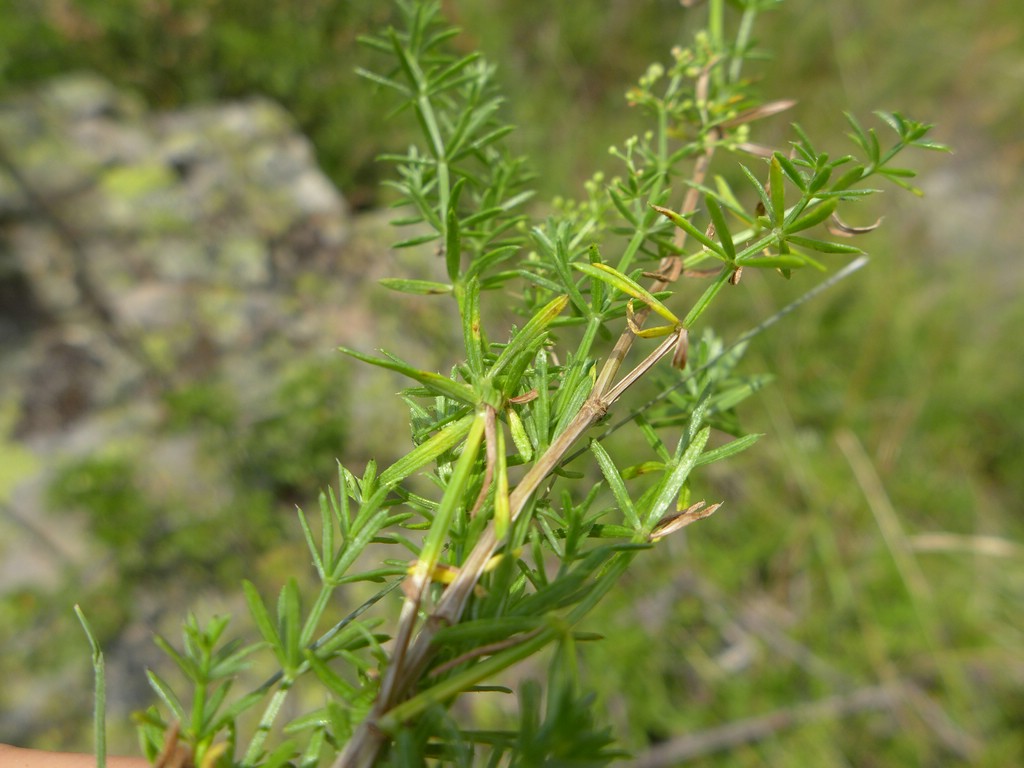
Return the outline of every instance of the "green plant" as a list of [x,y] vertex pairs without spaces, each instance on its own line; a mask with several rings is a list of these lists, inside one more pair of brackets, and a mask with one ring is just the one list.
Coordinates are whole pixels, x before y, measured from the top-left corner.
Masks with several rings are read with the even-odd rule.
[[[706,311],[750,270],[775,270],[784,276],[862,252],[843,238],[860,231],[843,223],[839,209],[876,191],[864,183],[878,177],[908,188],[913,173],[892,162],[907,147],[942,149],[925,138],[929,127],[894,113],[878,113],[895,136],[888,144],[849,117],[856,156],[821,153],[799,126],[786,153],[754,143],[751,124],[793,106],[756,99],[743,72],[756,16],[775,2],[743,1],[730,39],[725,0],[709,0],[707,27],[667,65],[652,65],[627,96],[650,120],[650,130],[611,150],[623,167],[621,178],[594,177],[583,201],[561,204],[545,221],[529,222],[527,164],[507,150],[492,68],[478,54],[452,55],[445,46],[457,32],[442,25],[435,2],[401,2],[404,27],[363,41],[393,62],[390,70],[362,72],[416,116],[424,144],[387,158],[397,165],[402,225],[417,226],[399,247],[432,246],[444,262],[443,280],[385,280],[394,291],[450,297],[457,306],[464,348],[447,376],[393,358],[345,348],[349,357],[403,374],[415,383],[402,394],[411,414],[413,448],[383,470],[371,462],[360,477],[341,467],[338,488],[321,495],[319,521],[298,516],[321,584],[311,596],[289,579],[271,611],[251,582],[244,589],[261,643],[222,642],[228,619],[186,622],[182,651],[161,640],[191,688],[185,698],[156,671],[149,677],[167,712],[151,709],[140,717],[147,753],[154,757],[171,731],[188,744],[198,765],[419,765],[429,759],[460,765],[603,765],[617,756],[608,730],[595,720],[575,671],[575,645],[598,638],[579,626],[645,549],[720,508],[700,500],[694,470],[748,449],[758,436],[742,434],[735,408],[766,380],[738,374],[737,364],[748,341],[775,317],[729,345],[705,328]],[[520,687],[518,726],[482,731],[460,723],[451,706],[463,693],[492,689],[494,677],[554,645],[546,696],[531,682]],[[612,423],[610,413],[666,357],[672,365],[659,395]],[[339,622],[331,624],[331,600],[340,587],[361,582],[387,584]],[[239,698],[229,696],[240,671],[263,651],[276,669],[266,682]],[[514,299],[521,322],[495,339],[484,328],[483,309]],[[625,424],[633,424],[647,455],[616,456],[603,439]],[[303,684],[320,691],[319,703],[281,726],[285,739],[270,740]],[[400,587],[404,600],[395,624],[365,615]],[[712,161],[727,153],[738,155],[734,175],[711,174]],[[633,349],[660,339],[645,355]],[[713,427],[732,438],[712,441]],[[580,454],[600,472],[588,475]],[[679,279],[699,290],[676,291]]]

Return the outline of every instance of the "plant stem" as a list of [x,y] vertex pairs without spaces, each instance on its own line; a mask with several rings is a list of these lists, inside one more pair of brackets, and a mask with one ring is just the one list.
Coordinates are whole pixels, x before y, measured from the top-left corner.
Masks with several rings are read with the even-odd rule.
[[[387,737],[380,724],[421,675],[434,651],[433,641],[439,629],[458,622],[472,592],[499,543],[493,520],[484,531],[461,566],[452,584],[446,589],[431,616],[426,620],[412,644],[398,660],[399,637],[386,679],[370,713],[359,726],[332,768],[370,768]],[[608,408],[634,383],[675,347],[676,338],[673,334],[621,381],[603,395],[595,387],[574,418],[529,470],[509,496],[510,520],[515,522],[534,493],[580,437],[607,412]]]
[[291,688],[293,681],[290,677],[285,677],[282,681],[280,687],[276,690],[266,708],[241,764],[245,768],[255,765],[263,750],[263,746],[277,716]]

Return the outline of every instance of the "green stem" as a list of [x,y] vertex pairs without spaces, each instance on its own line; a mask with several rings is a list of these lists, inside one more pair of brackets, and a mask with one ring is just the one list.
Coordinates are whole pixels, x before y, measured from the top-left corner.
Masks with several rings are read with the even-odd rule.
[[[709,37],[715,54],[723,52],[725,48],[724,35],[724,0],[710,0],[709,5],[708,28]],[[716,88],[720,90],[723,85],[723,73],[721,67],[716,66],[711,69]]]
[[292,678],[287,677],[282,680],[280,687],[275,692],[267,706],[241,764],[245,768],[253,767],[262,754],[263,746],[277,716],[280,711],[293,683]]
[[758,11],[752,8],[748,8],[743,11],[737,33],[734,52],[728,72],[729,82],[734,84],[739,81],[744,60],[743,52],[749,43]]
[[585,358],[590,355],[590,351],[603,324],[602,317],[591,317],[588,321],[582,337],[580,341],[577,353],[578,358]]
[[682,326],[689,330],[692,326],[707,309],[711,302],[726,283],[731,275],[733,270],[728,267],[724,267],[719,273],[712,284],[706,289],[704,293],[693,306],[682,322]]
[[329,600],[335,589],[335,585],[330,583],[325,583],[321,587],[314,603],[310,610],[299,641],[301,647],[306,648],[310,646],[317,626],[327,606]]
[[408,73],[417,94],[414,105],[434,156],[437,175],[437,188],[438,202],[437,217],[442,243],[447,240],[448,229],[447,220],[451,188],[450,175],[446,148],[430,96],[429,85],[420,67],[414,50],[405,49],[404,59]]

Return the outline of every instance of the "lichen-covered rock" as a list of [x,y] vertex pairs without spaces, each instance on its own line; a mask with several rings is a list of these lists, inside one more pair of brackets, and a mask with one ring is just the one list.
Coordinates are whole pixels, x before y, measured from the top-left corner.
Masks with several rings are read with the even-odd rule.
[[[342,197],[318,167],[312,147],[283,108],[261,97],[164,113],[150,113],[138,99],[91,75],[64,76],[0,105],[0,463],[17,453],[24,478],[0,472],[0,602],[25,590],[63,590],[73,599],[89,602],[84,591],[129,592],[111,629],[113,645],[138,634],[139,606],[161,606],[146,617],[181,617],[179,602],[261,563],[264,551],[301,537],[290,515],[295,503],[314,502],[319,488],[336,480],[336,459],[395,458],[407,449],[406,415],[390,395],[403,385],[388,372],[352,363],[334,350],[340,343],[370,351],[382,346],[421,365],[445,369],[435,350],[450,349],[437,329],[451,321],[447,305],[385,292],[375,281],[389,274],[442,280],[443,264],[427,250],[392,251],[388,213],[351,215]],[[144,678],[123,659],[109,657],[112,679]],[[141,704],[110,691],[115,713]],[[5,694],[0,691],[0,731],[14,728],[5,718]],[[21,673],[0,659],[0,680]],[[33,707],[19,700],[18,711],[31,723]],[[55,630],[46,631],[55,645],[72,645]],[[36,719],[49,720],[42,702]]]
[[[138,100],[91,75],[68,75],[0,106],[0,281],[32,297],[10,312],[34,312],[55,330],[76,324],[95,325],[141,365],[120,367],[121,375],[140,378],[150,366],[167,377],[196,356],[196,349],[213,343],[216,354],[236,354],[262,346],[268,333],[287,324],[289,292],[300,276],[316,273],[325,279],[339,273],[342,252],[351,232],[351,220],[344,200],[317,166],[311,145],[296,129],[291,117],[276,104],[260,97],[226,105],[210,105],[168,113],[147,113]],[[259,317],[242,325],[254,302],[260,306]],[[132,389],[132,381],[112,389]]]

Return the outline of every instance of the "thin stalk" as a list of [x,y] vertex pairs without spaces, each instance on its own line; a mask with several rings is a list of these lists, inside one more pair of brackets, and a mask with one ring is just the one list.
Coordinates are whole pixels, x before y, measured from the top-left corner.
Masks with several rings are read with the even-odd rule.
[[106,700],[104,655],[91,627],[79,605],[75,604],[73,609],[86,635],[92,650],[92,660],[94,672],[94,750],[97,768],[106,768]]
[[291,677],[285,677],[282,681],[280,687],[275,692],[267,706],[241,764],[244,768],[253,767],[262,754],[263,746],[277,716],[280,711],[293,683]]
[[[724,0],[710,0],[709,5],[708,28],[709,35],[713,48],[718,51],[724,50]],[[715,85],[720,88],[723,84],[723,79],[721,70],[716,67],[714,73]]]
[[728,281],[732,272],[731,268],[725,267],[719,273],[716,277],[713,283],[709,286],[683,319],[682,324],[683,328],[690,328],[708,308],[711,302],[721,289]]
[[[666,111],[663,107],[658,110],[657,117],[657,163],[656,182],[648,195],[649,199],[656,200],[660,199],[662,191],[668,178],[669,166],[668,160],[669,156],[668,148],[669,130],[668,116]],[[646,215],[639,217],[640,225],[634,233],[616,267],[619,272],[627,272],[648,234],[644,221],[650,220]]]
[[438,220],[442,242],[446,242],[448,229],[447,222],[451,185],[446,148],[430,96],[429,86],[415,56],[407,54],[401,57],[407,66],[410,78],[414,81],[417,93],[415,101],[415,108],[427,135],[434,155],[437,174]]
[[312,641],[313,635],[326,608],[329,600],[335,589],[335,584],[324,583],[321,587],[314,603],[310,610],[300,638],[300,645],[303,647],[309,647]]
[[739,81],[744,61],[743,53],[750,41],[758,11],[752,8],[746,8],[743,12],[738,27],[734,52],[730,64],[728,75],[729,83],[735,83]]

